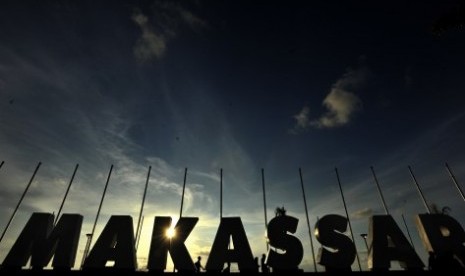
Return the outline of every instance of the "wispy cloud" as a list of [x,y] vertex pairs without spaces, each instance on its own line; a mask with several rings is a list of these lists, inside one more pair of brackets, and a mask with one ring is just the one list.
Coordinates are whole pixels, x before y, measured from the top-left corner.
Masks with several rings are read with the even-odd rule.
[[340,127],[348,124],[352,119],[355,113],[361,110],[362,102],[360,98],[354,91],[358,90],[366,81],[370,73],[366,67],[361,67],[357,69],[348,69],[346,73],[338,80],[333,85],[330,91],[322,102],[327,111],[318,118],[312,120],[310,117],[310,109],[308,106],[304,106],[299,113],[293,116],[295,123],[294,128],[290,131],[293,133],[313,127],[320,128],[331,128]]
[[[6,100],[0,101],[0,144],[1,160],[7,161],[0,171],[0,208],[0,217],[6,222],[25,187],[38,160],[43,162],[2,245],[0,259],[4,256],[32,211],[52,212],[57,210],[69,181],[74,164],[79,162],[80,166],[67,200],[63,212],[81,213],[85,218],[81,239],[85,239],[85,233],[89,232],[110,166],[115,164],[97,228],[98,233],[106,222],[110,214],[127,214],[136,219],[149,164],[153,166],[148,193],[146,207],[147,213],[156,210],[157,214],[178,214],[179,208],[177,202],[173,202],[173,198],[180,198],[182,190],[182,169],[174,166],[155,154],[146,154],[136,142],[130,137],[129,132],[134,123],[134,119],[126,113],[130,107],[118,104],[114,94],[110,97],[102,94],[95,83],[90,82],[83,84],[81,78],[74,76],[69,70],[51,69],[44,63],[36,64],[27,59],[11,58],[14,62],[8,65],[9,70],[1,71],[0,78],[10,80],[4,84],[10,94],[14,94],[19,100],[13,106]],[[210,194],[205,192],[202,179],[196,184],[190,185],[186,190],[185,211],[189,212],[194,202],[202,202],[205,209],[213,200]],[[19,70],[24,81],[16,81],[10,75]],[[11,56],[10,52],[0,51],[0,56]],[[7,91],[0,91],[3,100],[7,95]],[[202,172],[191,172],[203,177]],[[41,98],[34,96],[34,90]],[[81,242],[79,254],[83,251]]]
[[134,49],[134,54],[138,62],[143,63],[148,62],[162,58],[165,54],[168,42],[176,37],[184,25],[193,30],[198,31],[209,26],[206,22],[192,12],[177,3],[165,2],[161,2],[156,4],[153,15],[149,15],[143,14],[140,10],[136,10],[131,19],[140,27],[141,35],[136,42]]
[[373,214],[373,210],[371,208],[365,207],[367,208],[360,209],[352,213],[351,216],[354,219],[362,219],[367,218]]
[[[82,251],[86,234],[90,231],[109,170],[111,163],[114,167],[96,230],[98,235],[111,214],[131,215],[136,223],[149,164],[152,168],[144,211],[146,219],[144,223],[143,236],[138,254],[147,256],[152,219],[157,215],[171,215],[175,218],[179,214],[184,166],[189,167],[182,215],[202,217],[190,239],[198,243],[192,246],[192,252],[205,252],[211,246],[218,223],[219,168],[224,168],[225,214],[237,215],[241,213],[253,229],[257,220],[250,212],[250,194],[255,195],[257,188],[250,189],[248,184],[255,179],[256,167],[243,147],[236,140],[224,122],[218,121],[221,131],[210,133],[218,138],[217,144],[205,143],[197,137],[198,133],[186,131],[190,117],[180,112],[181,108],[175,108],[179,113],[177,123],[182,129],[176,130],[192,133],[192,137],[181,136],[183,142],[197,145],[191,155],[196,159],[182,159],[177,163],[169,160],[170,156],[187,156],[183,148],[178,152],[164,142],[149,150],[131,135],[131,129],[140,122],[134,114],[132,106],[120,104],[117,92],[107,94],[98,86],[98,82],[82,82],[89,70],[82,70],[82,75],[77,76],[67,68],[51,67],[42,60],[35,61],[25,58],[21,58],[12,51],[0,51],[0,57],[8,56],[11,61],[8,65],[8,70],[0,71],[0,78],[6,79],[5,88],[19,100],[13,106],[6,100],[0,101],[0,151],[5,164],[0,171],[0,183],[5,183],[0,188],[0,217],[5,223],[39,160],[43,163],[0,249],[0,260],[6,254],[31,213],[35,211],[52,212],[57,210],[69,181],[75,162],[81,164],[63,210],[64,213],[80,213],[85,217],[78,254],[78,265]],[[7,98],[7,92],[0,91],[2,98]],[[43,60],[48,61],[50,56],[43,54]],[[13,78],[13,74],[22,77],[17,81]],[[152,125],[150,118],[143,122]],[[152,137],[161,132],[157,128]],[[214,147],[219,150],[205,151]],[[203,126],[203,119],[197,123]]]
[[208,27],[208,24],[203,20],[199,17],[195,15],[191,12],[187,10],[180,7],[178,9],[180,15],[184,21],[184,22],[188,24],[192,29],[197,30],[200,28],[204,28]]
[[311,122],[309,116],[310,112],[310,108],[308,106],[304,106],[301,111],[297,114],[292,117],[296,120],[296,124],[294,130],[303,129],[305,129],[311,126]]
[[139,62],[144,62],[159,58],[161,58],[164,54],[166,49],[167,37],[160,33],[155,32],[152,26],[150,25],[148,17],[139,12],[137,12],[132,16],[132,20],[139,26],[142,32],[141,37],[137,41],[134,47],[134,54],[136,58]]

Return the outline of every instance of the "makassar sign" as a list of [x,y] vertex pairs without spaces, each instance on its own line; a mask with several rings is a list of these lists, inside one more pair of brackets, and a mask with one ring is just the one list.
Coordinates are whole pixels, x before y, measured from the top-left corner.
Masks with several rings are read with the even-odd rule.
[[[32,268],[41,269],[48,265],[53,257],[52,266],[55,269],[69,270],[74,266],[83,219],[81,214],[64,214],[54,226],[54,215],[49,213],[33,213],[1,265],[3,269],[22,269],[30,259]],[[368,267],[372,270],[389,270],[391,261],[398,261],[404,269],[424,269],[423,263],[394,220],[390,215],[376,215],[369,218],[368,245]],[[111,216],[105,227],[85,260],[83,269],[104,269],[108,261],[114,261],[114,268],[133,270],[137,268],[133,222],[131,216]],[[170,239],[166,235],[166,230],[172,225],[172,218],[168,216],[156,216],[154,222],[147,268],[151,271],[165,271],[169,252],[175,267],[179,271],[194,271],[194,264],[188,249],[184,243],[198,222],[199,217],[180,217],[175,226],[176,235]],[[206,271],[219,271],[228,263],[237,263],[240,272],[256,269],[256,264],[240,217],[222,217],[206,265]],[[318,251],[317,262],[325,267],[326,271],[349,270],[356,257],[356,249],[352,240],[345,233],[349,230],[347,217],[331,214],[322,217],[315,225],[314,233],[321,246]],[[434,252],[438,255],[446,253],[465,261],[464,254],[465,232],[460,224],[451,216],[440,214],[417,214],[415,218],[418,231],[426,250]],[[303,258],[304,249],[300,240],[293,235],[297,229],[299,220],[293,216],[284,215],[275,217],[267,224],[267,234],[269,246],[266,263],[276,271],[297,269]],[[231,238],[233,242],[233,248],[228,247]]]

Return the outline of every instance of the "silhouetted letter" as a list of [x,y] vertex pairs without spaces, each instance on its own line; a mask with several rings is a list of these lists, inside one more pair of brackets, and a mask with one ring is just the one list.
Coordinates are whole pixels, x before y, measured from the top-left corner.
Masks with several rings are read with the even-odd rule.
[[271,248],[269,249],[267,259],[266,261],[267,265],[275,269],[296,269],[302,260],[303,256],[303,248],[299,239],[294,236],[288,234],[288,232],[295,233],[297,229],[298,219],[291,216],[283,215],[285,216],[276,216],[268,224],[267,230],[270,246],[284,251],[284,253],[279,253],[275,250]]
[[150,270],[163,271],[166,269],[167,257],[168,250],[169,251],[175,267],[178,271],[194,271],[195,268],[190,255],[184,243],[195,226],[199,219],[196,217],[181,217],[178,221],[174,229],[175,235],[170,239],[166,234],[167,229],[171,227],[172,217],[155,217],[155,220],[152,235],[151,245],[149,254],[148,269]]
[[[318,258],[318,263],[325,266],[326,270],[344,270],[351,271],[351,265],[355,259],[355,246],[350,238],[344,234],[347,230],[348,221],[345,217],[338,215],[326,215],[317,222],[315,228],[315,233],[316,239],[324,246],[319,249]],[[331,251],[325,248],[326,247],[327,247],[333,250]]]
[[369,247],[368,264],[368,268],[375,270],[381,269],[386,270],[390,268],[390,262],[394,260],[399,261],[401,267],[405,269],[421,269],[425,266],[394,220],[391,215],[377,215],[370,218],[368,240]]
[[26,265],[30,256],[31,258],[31,265],[35,268],[42,268],[48,264],[54,255],[52,265],[54,268],[69,269],[74,265],[82,223],[83,217],[77,214],[63,214],[55,228],[53,227],[54,215],[47,213],[33,213],[23,230],[3,262],[3,267],[15,267],[19,268]]
[[[237,262],[240,271],[249,270],[253,270],[256,266],[253,255],[244,230],[240,217],[229,217],[227,218],[222,218],[206,265],[206,269],[210,271],[221,271],[225,263]],[[233,245],[234,249],[228,249],[229,240],[232,236]]]
[[107,261],[114,261],[114,268],[127,269],[135,269],[137,265],[136,262],[135,246],[133,224],[133,219],[129,216],[111,216],[109,220],[85,261],[84,268],[102,268],[106,266]]
[[423,243],[427,250],[436,253],[436,255],[451,254],[455,255],[465,263],[465,256],[463,255],[465,250],[465,232],[461,225],[455,219],[450,216],[442,214],[420,214],[416,216],[416,222],[419,233]]

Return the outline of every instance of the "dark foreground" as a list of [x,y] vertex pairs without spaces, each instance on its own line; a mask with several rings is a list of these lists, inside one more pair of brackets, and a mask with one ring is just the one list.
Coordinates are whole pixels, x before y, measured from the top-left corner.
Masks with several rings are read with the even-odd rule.
[[[174,276],[177,275],[193,275],[204,274],[205,276],[210,275],[233,274],[238,275],[242,274],[247,275],[262,275],[265,273],[256,273],[252,272],[242,273],[237,273],[233,272],[229,273],[214,273],[210,272],[200,273],[174,273],[170,272],[162,273],[158,273],[138,271],[125,271],[109,269],[93,271],[71,270],[73,271],[61,271],[45,270],[41,271],[27,270],[0,270],[0,275],[3,276],[13,275],[30,276],[60,276],[65,275],[74,276],[95,275],[99,276],[112,275],[131,275],[135,276],[170,275]],[[388,271],[366,271],[340,272],[342,271],[334,272],[304,272],[289,271],[285,272],[280,272],[266,273],[274,276],[283,275],[300,275],[304,276],[311,275],[358,275],[362,276],[381,275],[389,275],[394,276],[399,275],[421,275],[436,275],[440,273],[450,275],[464,275],[464,271]]]

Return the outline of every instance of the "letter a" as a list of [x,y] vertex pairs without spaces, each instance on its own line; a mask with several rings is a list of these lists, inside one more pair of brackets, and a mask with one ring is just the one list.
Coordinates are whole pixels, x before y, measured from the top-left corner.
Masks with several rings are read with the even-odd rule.
[[[210,271],[221,271],[225,263],[230,263],[237,262],[240,271],[256,269],[256,265],[254,262],[253,255],[242,223],[240,217],[229,217],[227,218],[222,218],[206,265],[206,269]],[[228,248],[230,237],[232,237],[234,249]]]

